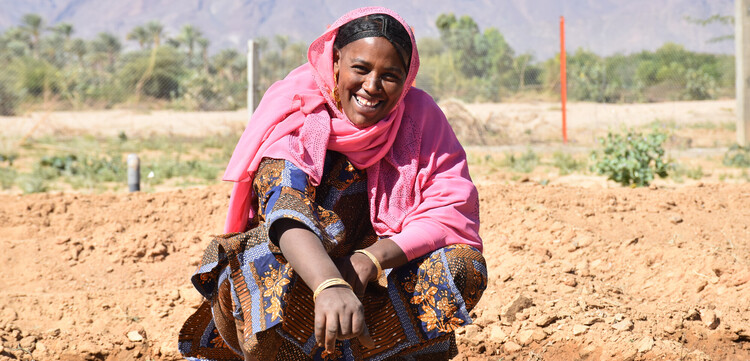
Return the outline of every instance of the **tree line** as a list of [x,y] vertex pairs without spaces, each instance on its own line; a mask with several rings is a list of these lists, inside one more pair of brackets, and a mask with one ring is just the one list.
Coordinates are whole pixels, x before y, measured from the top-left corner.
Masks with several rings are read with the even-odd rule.
[[[92,39],[75,38],[75,27],[67,22],[49,26],[38,14],[26,14],[18,25],[7,29],[0,36],[0,114],[9,115],[26,108],[82,109],[136,106],[143,103],[185,110],[211,110],[234,109],[246,106],[247,76],[247,55],[235,49],[223,49],[213,54],[209,51],[210,42],[196,26],[186,24],[175,34],[167,34],[159,21],[152,21],[134,28],[122,40],[110,32],[102,32]],[[498,101],[519,96],[537,96],[553,98],[559,93],[559,56],[539,61],[528,53],[517,54],[499,31],[491,27],[482,31],[472,17],[443,14],[435,20],[440,36],[418,38],[422,64],[416,85],[439,99],[453,97],[468,101]],[[734,88],[734,56],[728,55],[694,53],[677,44],[668,43],[656,50],[624,55],[601,56],[582,48],[566,55],[569,100],[613,102],[634,102],[672,100],[700,100],[732,95]],[[307,44],[293,41],[283,34],[270,38],[256,38],[260,56],[260,92],[306,60]],[[126,50],[125,44],[133,44],[134,50]]]

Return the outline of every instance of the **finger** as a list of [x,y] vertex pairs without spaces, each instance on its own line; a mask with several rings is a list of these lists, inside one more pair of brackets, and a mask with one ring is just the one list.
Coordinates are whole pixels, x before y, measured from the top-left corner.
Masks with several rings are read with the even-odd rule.
[[361,345],[365,346],[366,348],[371,349],[375,347],[375,343],[370,334],[368,329],[366,325],[365,324],[363,332],[357,337]]
[[316,311],[315,313],[314,332],[316,340],[318,347],[322,346],[325,339],[325,334],[326,318],[323,312]]
[[339,330],[338,339],[347,339],[352,338],[352,318],[345,315],[342,315],[339,319]]
[[337,338],[338,330],[338,324],[339,322],[336,316],[326,317],[325,338],[325,350],[332,353],[335,349],[335,343]]

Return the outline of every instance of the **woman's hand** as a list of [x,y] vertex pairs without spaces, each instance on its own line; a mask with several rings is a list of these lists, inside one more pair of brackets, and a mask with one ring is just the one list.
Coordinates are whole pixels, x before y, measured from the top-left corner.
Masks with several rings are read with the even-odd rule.
[[339,258],[334,261],[343,279],[347,281],[352,287],[354,292],[357,297],[363,297],[368,283],[377,279],[377,269],[373,262],[366,256],[360,253],[355,253],[353,254]]
[[320,292],[315,303],[315,325],[314,330],[318,346],[324,346],[327,352],[334,352],[336,339],[344,340],[356,337],[362,345],[369,348],[374,347],[374,342],[370,336],[365,323],[364,310],[362,304],[355,294],[347,288],[334,286],[327,288]]

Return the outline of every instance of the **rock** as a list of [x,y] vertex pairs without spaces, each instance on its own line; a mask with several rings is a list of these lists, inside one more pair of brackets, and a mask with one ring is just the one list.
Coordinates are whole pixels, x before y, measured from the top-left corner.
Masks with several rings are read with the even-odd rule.
[[521,330],[516,337],[516,339],[520,345],[525,346],[530,345],[533,340],[533,336],[534,330]]
[[614,315],[614,319],[617,323],[618,322],[622,321],[625,317],[622,313],[618,313]]
[[169,297],[171,301],[176,301],[180,299],[180,293],[178,289],[173,289],[175,290],[172,290]]
[[35,348],[35,346],[37,339],[35,336],[26,336],[19,341],[19,345],[30,352]]
[[690,321],[700,320],[700,313],[695,309],[690,309],[686,314],[683,319],[686,320],[692,320]]
[[669,325],[668,325],[664,327],[664,332],[668,333],[669,334],[673,334],[677,331],[676,330],[673,326]]
[[548,326],[558,320],[558,316],[556,315],[545,314],[535,319],[534,324],[540,327],[544,327]]
[[2,322],[9,323],[17,320],[18,316],[16,311],[10,308],[4,308],[0,313],[0,322]]
[[481,328],[479,326],[471,324],[464,327],[466,330],[464,337],[470,344],[475,346],[479,344],[482,340],[481,341],[482,337],[480,337]]
[[629,331],[633,329],[634,325],[633,322],[627,319],[625,319],[612,325],[612,328],[616,330],[621,332],[625,331]]
[[514,322],[516,318],[516,313],[520,312],[525,309],[533,305],[532,299],[527,297],[523,295],[518,295],[508,304],[502,308],[501,313],[502,319],[503,319],[509,322]]
[[717,328],[720,322],[720,321],[716,314],[713,310],[702,310],[700,314],[700,317],[706,327],[707,327],[712,330]]
[[654,346],[655,342],[653,338],[649,336],[645,336],[638,344],[638,352],[641,353],[645,353],[651,350]]
[[589,328],[588,326],[582,325],[574,325],[573,328],[573,334],[576,336],[582,335],[582,334],[586,333]]
[[497,343],[503,343],[507,341],[508,337],[506,333],[504,331],[501,326],[497,325],[493,325],[489,327],[489,336],[491,340]]
[[521,346],[516,343],[512,341],[509,341],[504,344],[504,350],[508,353],[513,353],[517,352],[522,349],[522,346]]
[[599,317],[587,317],[589,318],[585,318],[582,323],[583,325],[590,326],[597,322],[601,322],[605,321],[601,318]]
[[547,336],[547,334],[543,329],[539,328],[535,328],[533,331],[532,336],[533,340],[539,342],[543,341]]
[[683,222],[683,220],[681,216],[679,215],[674,215],[670,217],[670,222],[674,224],[678,224]]
[[570,287],[576,287],[578,283],[574,276],[570,275],[566,275],[568,276],[563,277],[563,284]]
[[[36,350],[42,352],[42,353],[46,352],[47,348],[45,344],[41,342],[37,342],[36,345]],[[1,350],[0,352],[1,354]]]
[[142,335],[137,331],[131,331],[127,333],[127,338],[132,342],[142,342],[144,339]]
[[622,352],[622,360],[625,361],[634,361],[638,353],[636,349],[635,349],[631,347],[628,348]]

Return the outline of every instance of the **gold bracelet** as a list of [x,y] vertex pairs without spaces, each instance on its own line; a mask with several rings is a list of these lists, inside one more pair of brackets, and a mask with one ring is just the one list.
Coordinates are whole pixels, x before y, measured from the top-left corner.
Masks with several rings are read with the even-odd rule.
[[377,276],[376,280],[378,280],[382,277],[383,273],[383,270],[380,263],[374,255],[370,252],[364,249],[358,249],[360,250],[355,250],[354,253],[359,253],[363,254],[369,258],[376,267],[377,269]]
[[351,290],[353,290],[351,286],[348,282],[341,278],[332,278],[326,280],[319,284],[319,285],[316,289],[313,294],[313,301],[315,302],[320,292],[330,287],[340,285],[345,286]]

